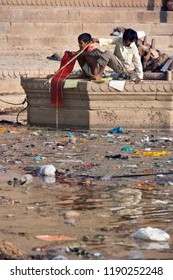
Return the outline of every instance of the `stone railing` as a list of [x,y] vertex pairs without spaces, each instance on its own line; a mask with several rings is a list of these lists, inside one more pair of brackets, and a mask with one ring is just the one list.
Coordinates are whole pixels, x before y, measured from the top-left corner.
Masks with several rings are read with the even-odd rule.
[[167,1],[159,0],[123,0],[74,0],[0,0],[0,5],[17,5],[42,6],[62,6],[87,7],[122,7],[128,8],[126,7],[137,8],[146,8],[150,9],[155,8],[160,8],[165,4],[163,3]]

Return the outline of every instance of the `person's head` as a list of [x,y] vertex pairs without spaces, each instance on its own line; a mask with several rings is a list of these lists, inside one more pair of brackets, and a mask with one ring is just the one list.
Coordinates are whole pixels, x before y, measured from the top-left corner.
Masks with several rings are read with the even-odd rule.
[[135,42],[136,44],[138,39],[137,32],[132,29],[126,29],[123,35],[123,45],[128,47],[132,44],[131,43]]
[[79,35],[78,38],[78,44],[80,49],[84,49],[86,46],[87,45],[92,41],[92,38],[90,34],[88,33],[83,33]]

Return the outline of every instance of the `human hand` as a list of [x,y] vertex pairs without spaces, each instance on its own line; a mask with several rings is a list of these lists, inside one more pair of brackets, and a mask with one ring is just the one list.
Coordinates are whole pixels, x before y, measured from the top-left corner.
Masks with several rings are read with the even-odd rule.
[[76,55],[76,52],[74,51],[68,51],[64,52],[67,53],[70,57],[74,57],[72,56]]
[[143,79],[141,79],[137,77],[134,81],[137,85],[138,84],[143,81],[141,80]]
[[97,38],[92,38],[92,42],[95,43],[99,43],[99,39]]

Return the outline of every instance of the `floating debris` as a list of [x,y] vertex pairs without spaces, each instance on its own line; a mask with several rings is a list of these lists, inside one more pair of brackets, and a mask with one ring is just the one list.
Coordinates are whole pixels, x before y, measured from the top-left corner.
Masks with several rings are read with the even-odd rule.
[[170,238],[169,234],[162,230],[157,228],[147,227],[146,228],[142,228],[138,230],[134,233],[133,237],[137,239],[143,239],[141,240],[151,241],[164,242],[169,240]]

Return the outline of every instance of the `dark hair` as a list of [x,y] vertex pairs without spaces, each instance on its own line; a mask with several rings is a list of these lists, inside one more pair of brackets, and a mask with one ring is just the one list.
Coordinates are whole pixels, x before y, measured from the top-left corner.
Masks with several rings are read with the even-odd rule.
[[137,42],[138,38],[137,32],[132,29],[126,29],[123,35],[123,40],[128,40],[132,42]]
[[78,41],[82,41],[86,43],[87,42],[93,41],[92,40],[92,38],[90,34],[88,33],[83,33],[79,35],[78,40]]

